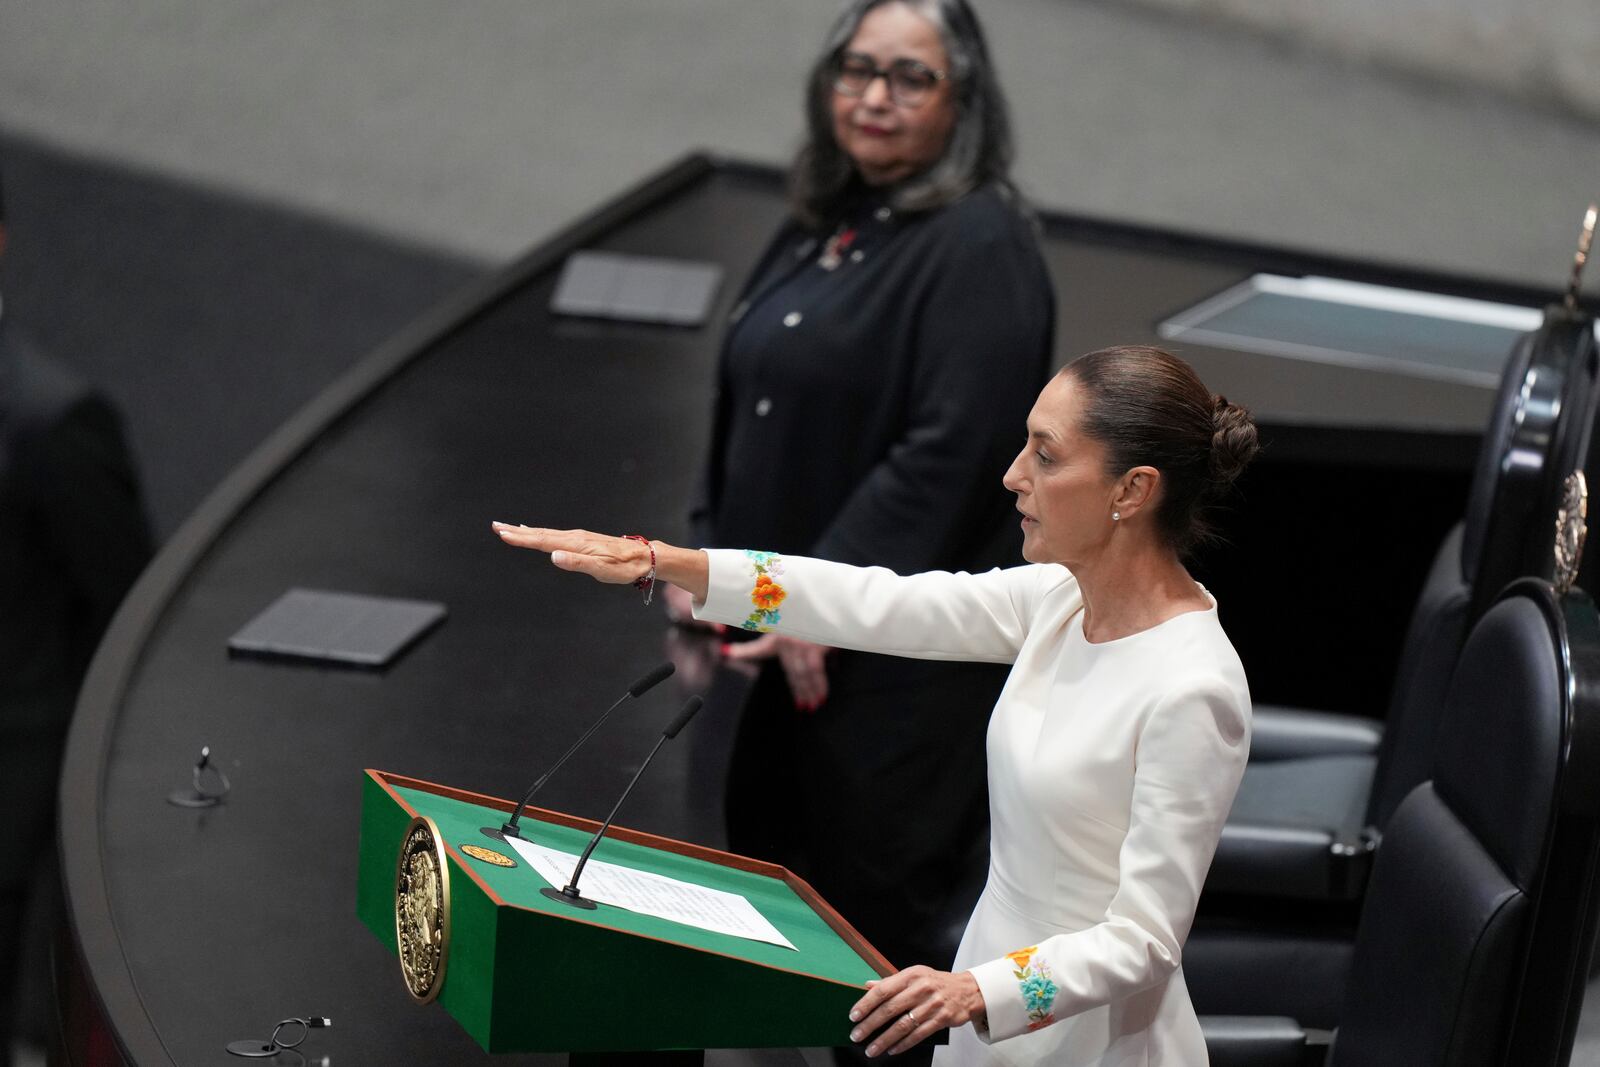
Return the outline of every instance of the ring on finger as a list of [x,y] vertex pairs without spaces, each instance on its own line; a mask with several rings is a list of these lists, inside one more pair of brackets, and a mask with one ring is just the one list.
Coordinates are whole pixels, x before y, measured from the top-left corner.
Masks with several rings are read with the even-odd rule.
[[905,1015],[905,1019],[911,1024],[913,1028],[917,1025],[913,1010],[908,1009]]

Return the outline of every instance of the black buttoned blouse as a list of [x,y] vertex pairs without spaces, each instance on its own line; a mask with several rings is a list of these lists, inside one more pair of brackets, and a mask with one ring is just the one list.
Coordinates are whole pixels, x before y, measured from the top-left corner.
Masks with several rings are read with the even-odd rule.
[[[791,222],[780,230],[750,278],[732,317],[721,355],[711,451],[691,520],[699,543],[706,546],[758,548],[889,567],[904,574],[929,569],[981,569],[1014,561],[1019,538],[1013,496],[1000,485],[1003,472],[1025,440],[1025,418],[1049,371],[1053,342],[1054,296],[1032,223],[1006,192],[989,185],[935,212],[901,216],[870,196],[862,197],[837,228],[818,234]],[[830,235],[847,237],[834,257],[824,256]]]

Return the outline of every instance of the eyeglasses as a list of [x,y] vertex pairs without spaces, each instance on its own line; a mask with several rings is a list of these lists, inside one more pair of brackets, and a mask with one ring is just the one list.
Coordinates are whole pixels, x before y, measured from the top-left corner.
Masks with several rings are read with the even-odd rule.
[[947,71],[933,69],[918,61],[904,58],[895,60],[886,68],[879,68],[872,57],[859,53],[844,53],[834,63],[834,90],[843,95],[853,97],[863,96],[878,77],[884,78],[891,100],[901,106],[914,108],[924,103],[940,82],[948,77]]

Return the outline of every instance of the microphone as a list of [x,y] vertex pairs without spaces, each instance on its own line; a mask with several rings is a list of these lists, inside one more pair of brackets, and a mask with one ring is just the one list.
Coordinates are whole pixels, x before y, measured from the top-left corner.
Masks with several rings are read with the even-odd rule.
[[225,798],[231,787],[230,781],[219,765],[212,761],[209,745],[202,746],[199,757],[192,769],[192,789],[178,789],[168,794],[167,802],[176,806],[191,808],[206,808],[220,804]]
[[583,869],[598,844],[609,828],[616,814],[655,756],[665,742],[674,738],[700,709],[703,702],[700,696],[690,696],[676,718],[667,727],[601,826],[586,847],[575,866],[568,885],[559,890],[547,886],[540,891],[545,897],[588,910],[595,910],[595,902],[581,896],[577,886]]
[[[306,1040],[310,1029],[331,1027],[331,1019],[325,1017],[309,1016],[284,1019],[278,1023],[268,1041],[242,1040],[231,1042],[224,1047],[226,1051],[235,1056],[254,1059],[276,1058],[280,1052],[297,1048]],[[285,1040],[281,1036],[285,1030],[295,1026],[301,1027],[298,1031],[290,1030],[293,1040]],[[328,1058],[324,1057],[322,1062],[327,1064]],[[303,1054],[300,1061],[305,1062]]]
[[669,661],[660,664],[634,682],[588,729],[532,786],[522,798],[507,822],[498,828],[482,827],[481,834],[502,841],[508,836],[520,839],[519,820],[531,798],[560,767],[579,749],[623,702],[630,698],[637,698],[670,676],[675,672],[675,665]]

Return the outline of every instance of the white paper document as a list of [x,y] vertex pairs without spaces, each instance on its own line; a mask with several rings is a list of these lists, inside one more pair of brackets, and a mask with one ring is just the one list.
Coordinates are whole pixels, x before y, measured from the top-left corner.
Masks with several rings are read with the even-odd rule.
[[[579,889],[583,896],[594,901],[712,931],[791,948],[795,947],[743,896],[591,859],[584,868]],[[578,856],[508,836],[505,841],[536,871],[558,890],[567,885]]]

